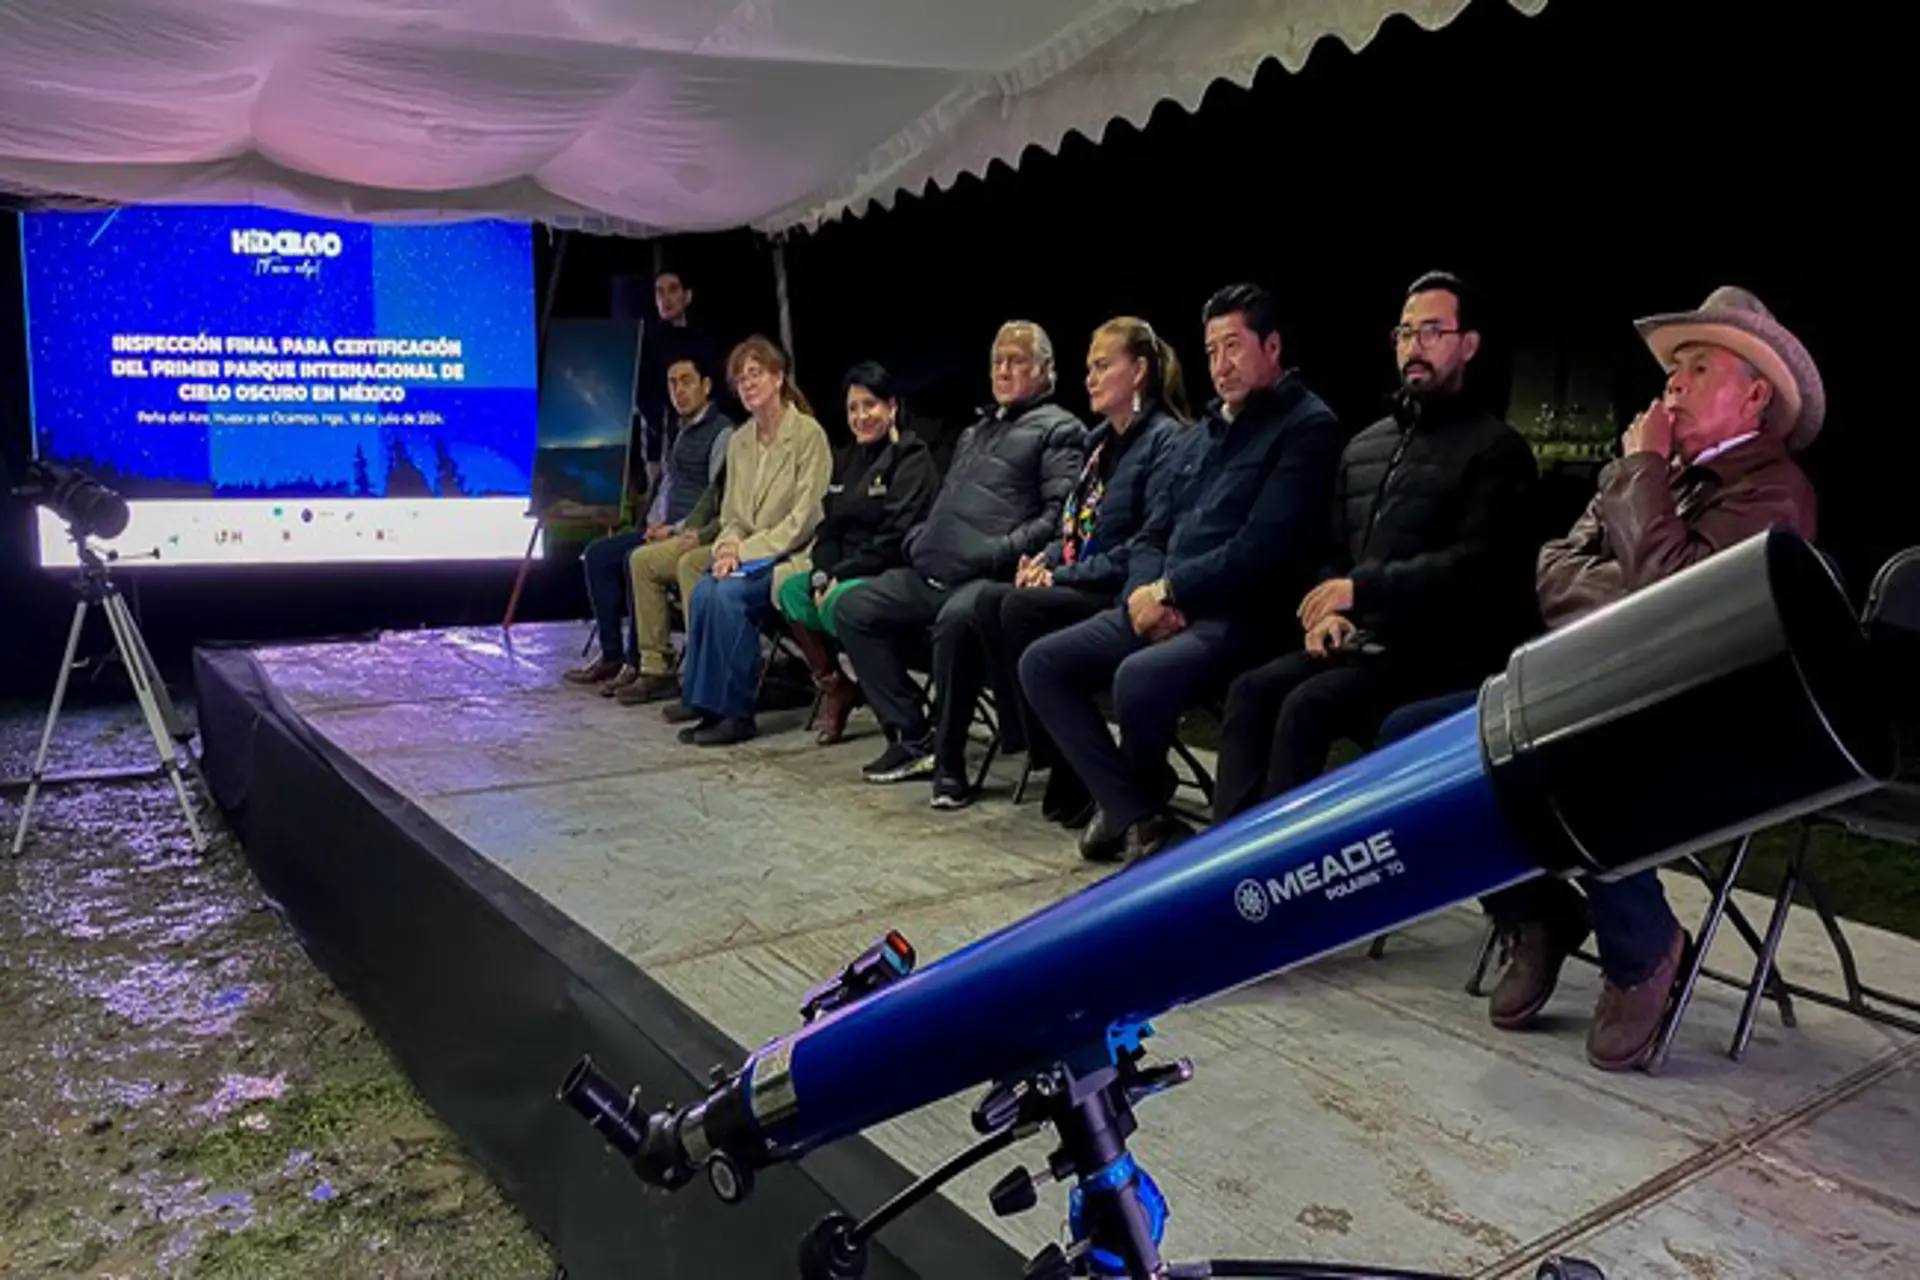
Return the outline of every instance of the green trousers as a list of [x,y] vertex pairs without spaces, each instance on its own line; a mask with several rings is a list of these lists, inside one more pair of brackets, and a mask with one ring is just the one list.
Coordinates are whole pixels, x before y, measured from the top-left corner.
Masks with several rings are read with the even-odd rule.
[[858,579],[835,583],[816,607],[808,579],[810,575],[795,573],[783,582],[776,598],[777,607],[784,617],[802,626],[838,638],[832,612],[837,601],[846,591],[866,581]]

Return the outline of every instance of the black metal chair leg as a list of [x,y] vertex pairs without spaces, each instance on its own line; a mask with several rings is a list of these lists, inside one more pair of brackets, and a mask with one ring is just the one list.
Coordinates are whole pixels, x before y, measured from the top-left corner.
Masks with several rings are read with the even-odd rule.
[[1383,959],[1385,955],[1387,942],[1390,934],[1384,933],[1374,937],[1368,951],[1368,957],[1373,960]]
[[1485,980],[1497,947],[1499,932],[1497,924],[1489,921],[1475,964],[1465,988],[1465,993],[1471,997],[1479,998],[1485,996]]
[[1032,753],[1030,749],[1028,754],[1024,759],[1021,771],[1012,795],[1012,803],[1018,805],[1023,803],[1027,787],[1033,772]]
[[1000,742],[999,734],[995,732],[988,741],[986,752],[975,774],[972,784],[972,790],[977,793],[983,790],[993,763],[998,753]]
[[1729,1052],[1731,1060],[1739,1061],[1748,1047],[1760,1004],[1766,993],[1779,982],[1776,959],[1797,886],[1800,870],[1810,840],[1810,828],[1803,828],[1801,842],[1785,871],[1775,899],[1764,944],[1760,951],[1752,979],[1746,993]]
[[1648,1074],[1657,1073],[1664,1065],[1704,968],[1720,921],[1726,914],[1735,882],[1750,850],[1752,836],[1742,836],[1734,847],[1723,872],[1713,884],[1714,896],[1694,946],[1672,1008],[1660,1031],[1654,1052],[1646,1065]]
[[1172,746],[1173,753],[1188,769],[1190,773],[1189,784],[1203,796],[1209,808],[1214,800],[1215,783],[1211,774],[1198,760],[1185,743],[1176,738]]

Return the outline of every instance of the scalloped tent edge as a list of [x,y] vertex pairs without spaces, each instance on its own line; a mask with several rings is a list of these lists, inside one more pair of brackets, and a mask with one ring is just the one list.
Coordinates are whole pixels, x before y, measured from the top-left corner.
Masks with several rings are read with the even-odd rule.
[[[772,236],[795,230],[812,231],[842,219],[859,219],[875,209],[890,211],[901,197],[921,198],[949,190],[964,177],[986,180],[996,162],[1017,171],[1030,151],[1053,157],[1074,134],[1097,146],[1118,122],[1143,130],[1163,103],[1193,115],[1216,85],[1249,89],[1262,68],[1273,62],[1290,74],[1300,73],[1322,40],[1335,40],[1356,55],[1370,45],[1390,18],[1405,17],[1431,33],[1446,27],[1466,9],[1472,0],[1428,0],[1424,3],[1343,3],[1339,0],[1256,0],[1236,6],[1244,36],[1227,40],[1218,62],[1150,73],[1147,68],[1167,48],[1196,44],[1198,3],[1145,15],[1111,46],[1094,50],[1056,77],[1042,77],[1033,71],[1060,58],[1058,49],[1042,52],[1004,80],[1027,86],[992,97],[972,85],[877,149],[868,166],[825,197],[798,203],[752,225]],[[1283,25],[1286,41],[1263,52],[1242,52],[1242,46],[1275,28],[1254,14],[1278,21],[1276,10],[1320,9],[1327,23]],[[1005,130],[998,144],[967,146],[964,131],[980,116],[1028,120],[1032,133],[1022,138]],[[1087,93],[1087,81],[1131,81],[1137,90],[1106,111],[1099,100],[1115,95]],[[1531,18],[1543,12],[1549,0],[1506,0],[1511,7]],[[943,132],[937,122],[952,120]]]
[[[518,218],[583,232],[641,237],[745,227],[776,236],[891,207],[903,195],[947,190],[964,176],[986,179],[996,161],[1017,169],[1029,147],[1053,155],[1072,133],[1097,142],[1117,120],[1142,128],[1163,102],[1192,113],[1215,83],[1247,88],[1269,60],[1297,73],[1325,38],[1361,52],[1395,16],[1433,32],[1459,17],[1471,0],[980,0],[964,10],[944,0],[663,0],[638,9],[544,0],[438,0],[432,21],[417,21],[374,0],[313,0],[294,10],[250,0],[30,0],[0,9],[0,207],[81,208],[138,204],[256,204],[323,217],[378,222]],[[1504,0],[1530,17],[1548,0]]]

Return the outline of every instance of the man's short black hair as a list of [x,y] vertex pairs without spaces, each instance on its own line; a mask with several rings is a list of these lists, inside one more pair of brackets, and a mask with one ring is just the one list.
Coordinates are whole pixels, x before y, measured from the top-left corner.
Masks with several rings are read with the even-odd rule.
[[670,374],[674,366],[681,364],[686,364],[692,367],[697,377],[710,381],[712,377],[711,371],[705,366],[705,362],[697,355],[692,353],[675,354],[667,363],[666,370]]
[[1456,324],[1461,331],[1478,330],[1479,309],[1465,280],[1454,272],[1433,269],[1418,277],[1407,289],[1406,298],[1410,299],[1422,293],[1444,291],[1453,294],[1457,302]]
[[1261,341],[1279,330],[1277,301],[1269,291],[1258,285],[1250,283],[1237,283],[1221,288],[1209,298],[1203,309],[1203,325],[1214,319],[1240,313],[1246,324]]
[[652,276],[656,286],[662,278],[671,276],[686,290],[690,292],[692,288],[692,283],[686,272],[680,267],[673,265],[668,265],[663,267]]

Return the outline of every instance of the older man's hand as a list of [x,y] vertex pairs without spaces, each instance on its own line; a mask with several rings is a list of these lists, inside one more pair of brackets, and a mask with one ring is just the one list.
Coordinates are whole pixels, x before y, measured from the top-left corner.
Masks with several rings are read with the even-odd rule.
[[1143,637],[1150,637],[1150,633],[1168,611],[1155,584],[1147,584],[1135,589],[1130,595],[1127,602],[1130,622],[1135,633]]
[[1671,457],[1673,452],[1673,426],[1671,417],[1663,402],[1656,399],[1649,408],[1634,419],[1622,437],[1622,452],[1624,457],[1641,452],[1652,453],[1664,460]]
[[1356,628],[1350,620],[1340,614],[1327,614],[1307,629],[1304,639],[1304,647],[1309,654],[1317,659],[1327,657],[1329,653],[1346,645],[1356,635]]
[[1331,614],[1345,614],[1353,609],[1354,585],[1351,578],[1337,578],[1322,582],[1306,595],[1297,610],[1297,617],[1304,631],[1310,632]]
[[1185,615],[1178,609],[1162,606],[1158,621],[1141,635],[1150,644],[1156,644],[1168,639],[1185,629],[1188,624]]

